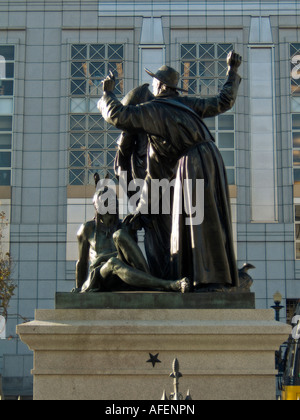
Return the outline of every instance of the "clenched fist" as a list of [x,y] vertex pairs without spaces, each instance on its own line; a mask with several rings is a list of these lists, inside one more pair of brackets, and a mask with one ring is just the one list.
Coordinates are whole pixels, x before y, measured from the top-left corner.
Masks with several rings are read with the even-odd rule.
[[237,72],[237,71],[240,66],[242,62],[242,57],[238,54],[234,52],[236,51],[231,51],[228,55],[227,57],[228,71],[233,70]]

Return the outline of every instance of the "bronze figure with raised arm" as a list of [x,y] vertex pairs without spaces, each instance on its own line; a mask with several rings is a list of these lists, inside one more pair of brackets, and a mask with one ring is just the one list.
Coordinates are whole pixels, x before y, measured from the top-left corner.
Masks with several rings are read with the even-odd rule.
[[[124,131],[146,133],[149,141],[149,153],[152,157],[147,171],[146,182],[152,184],[151,173],[159,174],[159,169],[163,167],[163,176],[170,180],[176,176],[175,191],[172,205],[171,252],[171,278],[190,278],[194,291],[215,291],[239,287],[239,280],[233,241],[231,211],[228,185],[225,164],[212,136],[203,119],[214,117],[231,109],[235,103],[241,78],[237,73],[243,58],[233,50],[227,57],[228,71],[228,78],[218,95],[207,98],[197,98],[179,94],[179,73],[171,67],[163,66],[155,74],[146,70],[153,78],[154,99],[146,103],[135,105],[123,105],[113,93],[115,85],[114,75],[110,74],[103,82],[104,93],[98,104],[98,108],[107,122]],[[146,206],[150,209],[151,197],[142,197],[136,211],[127,217],[125,222],[138,229],[140,225],[139,220]],[[194,217],[197,210],[197,180],[203,180],[204,184],[203,202],[204,218]],[[191,188],[187,190],[182,186],[189,182]],[[184,210],[180,211],[183,202],[185,203]]]

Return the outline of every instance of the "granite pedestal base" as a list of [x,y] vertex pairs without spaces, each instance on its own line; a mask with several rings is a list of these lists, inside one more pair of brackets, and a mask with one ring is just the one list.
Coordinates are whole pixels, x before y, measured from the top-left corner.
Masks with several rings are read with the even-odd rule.
[[[274,310],[232,309],[58,309],[54,310],[37,310],[35,321],[17,326],[17,332],[22,340],[34,353],[34,400],[160,400],[165,389],[168,396],[172,391],[172,381],[169,377],[173,360],[178,358],[183,376],[180,380],[180,391],[184,394],[189,389],[194,400],[274,400],[276,391],[275,382],[274,353],[290,334],[290,327],[274,321]],[[161,363],[149,363],[150,354],[157,355]]]

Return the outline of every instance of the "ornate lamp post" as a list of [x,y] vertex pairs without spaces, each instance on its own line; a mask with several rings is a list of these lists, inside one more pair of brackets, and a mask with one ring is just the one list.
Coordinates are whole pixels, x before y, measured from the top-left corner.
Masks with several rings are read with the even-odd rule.
[[275,310],[275,317],[276,321],[280,322],[280,310],[284,308],[284,306],[281,306],[282,298],[282,294],[281,296],[280,292],[276,292],[273,296],[274,303],[275,305],[271,307]]

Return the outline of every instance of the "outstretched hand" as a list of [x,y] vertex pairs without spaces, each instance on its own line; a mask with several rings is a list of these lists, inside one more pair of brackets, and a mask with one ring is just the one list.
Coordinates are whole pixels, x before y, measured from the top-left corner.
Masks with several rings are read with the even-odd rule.
[[228,54],[227,59],[228,68],[228,72],[231,70],[237,71],[240,66],[242,62],[242,57],[233,50]]
[[115,83],[115,78],[114,74],[110,71],[108,76],[102,81],[103,89],[104,92],[112,92],[114,91],[116,82]]

